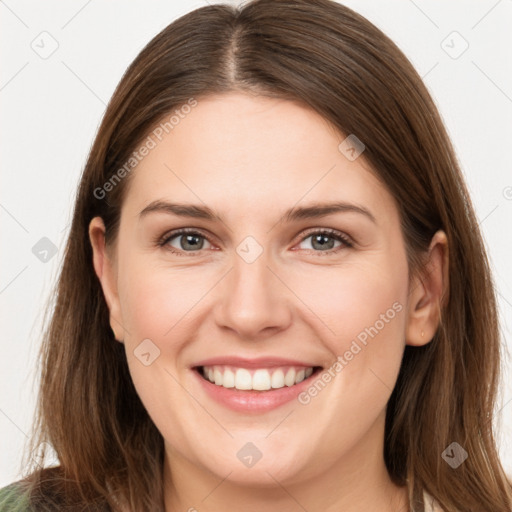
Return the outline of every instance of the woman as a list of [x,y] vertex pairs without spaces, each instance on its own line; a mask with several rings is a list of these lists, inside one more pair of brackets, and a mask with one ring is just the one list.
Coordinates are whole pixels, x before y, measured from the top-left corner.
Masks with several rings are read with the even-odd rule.
[[434,104],[415,70],[396,46],[372,24],[349,9],[328,0],[294,1],[255,0],[238,9],[211,5],[182,16],[154,38],[130,66],[110,101],[81,179],[65,259],[56,292],[56,303],[42,349],[43,370],[34,449],[49,442],[59,457],[59,467],[30,469],[25,479],[4,490],[5,510],[33,510],[214,511],[243,506],[245,510],[511,511],[512,491],[498,457],[491,424],[499,371],[499,334],[494,290],[478,224],[451,145]]

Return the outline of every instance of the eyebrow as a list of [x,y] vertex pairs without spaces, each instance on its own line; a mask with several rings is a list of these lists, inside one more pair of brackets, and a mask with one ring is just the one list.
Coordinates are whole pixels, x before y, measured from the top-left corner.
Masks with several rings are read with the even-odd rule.
[[[300,220],[320,218],[337,213],[349,212],[362,214],[376,224],[377,222],[375,217],[368,209],[363,206],[344,202],[333,202],[329,203],[314,203],[307,206],[299,207],[293,207],[287,210],[282,217],[285,222],[291,222]],[[219,219],[222,223],[222,218],[207,206],[189,204],[173,203],[161,200],[157,200],[152,202],[141,211],[139,215],[139,221],[150,213],[157,212],[171,214],[176,216],[201,219],[213,221]]]

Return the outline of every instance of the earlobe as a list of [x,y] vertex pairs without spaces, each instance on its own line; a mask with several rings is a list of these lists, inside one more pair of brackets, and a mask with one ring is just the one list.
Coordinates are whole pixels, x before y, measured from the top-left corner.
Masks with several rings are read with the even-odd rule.
[[439,229],[432,238],[424,270],[412,282],[409,294],[408,309],[408,315],[405,340],[407,345],[418,346],[424,345],[432,340],[441,322],[442,309],[448,300],[449,288],[449,274],[448,267],[449,263],[448,242],[445,232]]
[[122,342],[124,338],[124,330],[120,321],[116,319],[120,318],[120,308],[113,264],[108,254],[107,248],[105,244],[105,227],[101,217],[94,217],[89,224],[89,237],[93,252],[93,264],[95,272],[100,282],[109,311],[110,320],[110,324],[116,340]]

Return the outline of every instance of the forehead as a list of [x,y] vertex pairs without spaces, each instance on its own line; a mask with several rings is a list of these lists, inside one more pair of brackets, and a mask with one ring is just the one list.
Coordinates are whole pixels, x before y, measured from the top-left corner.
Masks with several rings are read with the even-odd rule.
[[217,211],[236,211],[238,215],[253,215],[257,212],[286,209],[300,202],[310,202],[345,200],[369,204],[375,209],[389,212],[394,208],[393,199],[362,158],[351,161],[338,147],[345,137],[316,112],[296,102],[238,93],[231,93],[197,100],[197,105],[175,116],[172,123],[158,127],[149,134],[152,147],[135,168],[125,203],[127,208],[135,215],[154,199],[165,199],[196,203],[203,202]]

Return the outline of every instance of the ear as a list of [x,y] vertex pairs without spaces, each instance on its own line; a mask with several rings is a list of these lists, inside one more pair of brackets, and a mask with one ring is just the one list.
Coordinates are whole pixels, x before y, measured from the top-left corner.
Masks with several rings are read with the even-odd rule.
[[104,223],[101,217],[94,217],[89,224],[89,236],[93,251],[93,263],[96,274],[101,284],[106,302],[109,309],[110,325],[114,333],[116,340],[123,342],[124,338],[124,329],[121,322],[121,312],[117,289],[115,265],[105,245],[105,228]]
[[433,235],[429,248],[426,263],[421,273],[412,280],[409,292],[406,333],[406,345],[421,346],[426,344],[432,340],[439,326],[441,319],[441,310],[448,299],[449,287],[449,274],[448,270],[449,260],[447,237],[443,230],[439,230]]

